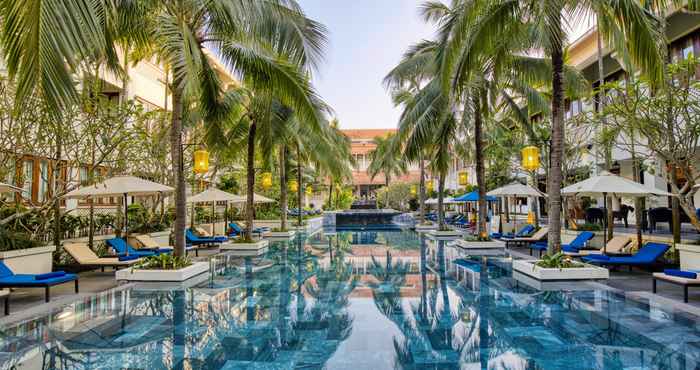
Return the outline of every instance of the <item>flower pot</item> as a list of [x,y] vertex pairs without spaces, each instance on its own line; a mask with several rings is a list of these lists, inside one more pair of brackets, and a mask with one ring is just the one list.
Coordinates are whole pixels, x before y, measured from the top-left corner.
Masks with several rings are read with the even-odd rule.
[[570,268],[543,268],[535,265],[539,260],[513,260],[513,270],[529,276],[540,281],[565,281],[609,279],[609,272],[607,269],[589,264],[584,264],[584,267]]

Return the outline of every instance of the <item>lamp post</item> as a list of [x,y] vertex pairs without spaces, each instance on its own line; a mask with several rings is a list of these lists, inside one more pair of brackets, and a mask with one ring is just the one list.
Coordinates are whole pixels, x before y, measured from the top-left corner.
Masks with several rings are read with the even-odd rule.
[[[204,149],[197,149],[193,154],[193,172],[196,174],[206,174],[209,170],[209,152]],[[191,143],[187,144],[183,143],[181,144],[180,167],[179,175],[182,176],[184,175],[184,153],[187,147],[196,146],[201,145],[196,143]],[[191,227],[194,228],[195,208],[194,203],[192,203],[192,208]],[[192,189],[194,194],[195,179],[192,184]],[[212,232],[214,231],[212,228]]]
[[[536,172],[540,166],[540,151],[538,147],[534,146],[528,146],[522,149],[522,167],[531,174],[533,185],[533,187],[537,188],[536,179]],[[538,225],[538,200],[533,196],[533,205],[534,210],[529,210],[527,222],[536,226]]]

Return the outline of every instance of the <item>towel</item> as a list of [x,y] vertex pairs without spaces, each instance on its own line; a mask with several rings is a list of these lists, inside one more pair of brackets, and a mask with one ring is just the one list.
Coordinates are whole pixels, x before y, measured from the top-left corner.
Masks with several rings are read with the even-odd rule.
[[137,255],[122,255],[118,256],[118,258],[119,261],[129,261],[138,259],[140,257]]
[[54,271],[56,272],[51,272],[42,274],[38,274],[34,276],[35,281],[36,280],[46,280],[59,277],[65,276],[67,274],[63,271]]
[[698,275],[694,272],[687,271],[675,269],[664,269],[664,274],[671,276],[679,277],[689,279],[696,279]]

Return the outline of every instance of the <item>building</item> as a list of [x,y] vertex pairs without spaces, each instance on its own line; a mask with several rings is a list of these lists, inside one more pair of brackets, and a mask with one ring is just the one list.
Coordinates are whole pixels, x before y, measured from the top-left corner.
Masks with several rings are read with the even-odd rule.
[[[378,174],[375,178],[371,178],[367,171],[371,161],[371,153],[376,147],[373,141],[375,137],[383,137],[395,133],[397,129],[349,129],[341,131],[351,140],[351,153],[356,163],[352,173],[352,184],[354,191],[356,197],[362,199],[370,199],[374,197],[376,190],[386,184],[386,180],[383,174]],[[389,179],[393,182],[403,182],[418,183],[420,180],[420,172],[418,163],[410,163],[408,173],[396,179]]]

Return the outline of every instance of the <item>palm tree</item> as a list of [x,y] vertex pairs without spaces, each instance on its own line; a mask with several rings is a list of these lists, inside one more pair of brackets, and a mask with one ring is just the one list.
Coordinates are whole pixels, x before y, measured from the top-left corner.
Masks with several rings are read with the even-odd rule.
[[313,105],[316,94],[306,79],[308,68],[317,65],[325,42],[325,27],[307,18],[294,0],[222,2],[198,1],[95,1],[67,0],[50,5],[38,0],[29,7],[25,1],[13,0],[3,3],[0,10],[4,25],[0,37],[11,77],[18,81],[18,101],[37,89],[57,115],[68,105],[76,101],[76,89],[71,74],[77,71],[81,61],[99,55],[106,56],[108,66],[117,70],[118,62],[114,41],[125,38],[142,55],[156,55],[172,72],[172,92],[171,157],[176,189],[175,255],[184,255],[185,201],[185,185],[181,157],[183,116],[193,103],[204,113],[203,120],[208,123],[220,122],[237,102],[224,98],[224,89],[206,52],[206,48],[215,48],[225,64],[252,86],[274,90],[276,95],[309,122],[318,122],[317,111]]
[[394,134],[390,134],[384,137],[378,136],[373,139],[374,146],[376,146],[374,150],[370,152],[370,164],[367,170],[372,180],[381,172],[385,177],[385,185],[389,186],[392,177],[398,177],[406,173],[407,169],[407,163],[403,159],[400,151],[396,150],[397,146],[393,145]]

